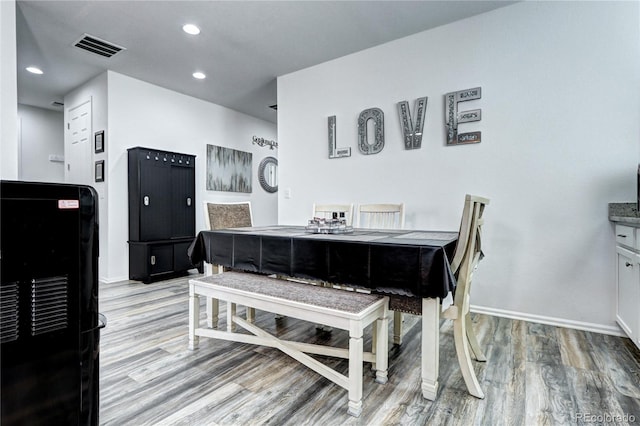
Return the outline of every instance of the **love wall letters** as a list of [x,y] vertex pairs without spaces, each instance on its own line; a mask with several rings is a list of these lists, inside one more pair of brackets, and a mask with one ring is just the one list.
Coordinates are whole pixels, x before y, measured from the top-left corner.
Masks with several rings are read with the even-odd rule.
[[[447,93],[445,97],[445,123],[447,130],[446,144],[450,146],[464,144],[477,143],[481,142],[481,132],[458,133],[458,124],[481,120],[481,109],[458,112],[458,103],[481,98],[481,87],[469,89]],[[370,108],[362,111],[358,118],[358,149],[362,154],[367,155],[377,154],[383,150],[385,144],[384,131],[384,112],[378,108]],[[427,96],[416,99],[414,108],[415,120],[413,120],[408,101],[402,101],[397,104],[405,150],[421,149],[424,124],[426,120],[426,112],[428,101]],[[338,147],[336,137],[337,123],[335,115],[328,117],[328,153],[330,159],[347,157],[351,157],[351,147]],[[373,131],[370,136],[370,124]]]

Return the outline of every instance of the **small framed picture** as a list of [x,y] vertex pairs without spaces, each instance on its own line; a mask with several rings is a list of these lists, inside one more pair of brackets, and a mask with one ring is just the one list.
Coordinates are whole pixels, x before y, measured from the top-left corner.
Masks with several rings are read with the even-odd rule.
[[100,160],[95,162],[95,181],[98,182],[103,182],[104,180],[104,160]]
[[104,152],[104,130],[103,130],[96,132],[94,135],[95,153],[99,153]]

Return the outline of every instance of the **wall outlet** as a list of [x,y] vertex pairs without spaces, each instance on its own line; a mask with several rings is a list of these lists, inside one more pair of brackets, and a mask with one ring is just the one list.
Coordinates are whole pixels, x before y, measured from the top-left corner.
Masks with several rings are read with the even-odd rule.
[[284,198],[286,199],[290,199],[291,197],[291,190],[290,188],[286,188],[284,191]]

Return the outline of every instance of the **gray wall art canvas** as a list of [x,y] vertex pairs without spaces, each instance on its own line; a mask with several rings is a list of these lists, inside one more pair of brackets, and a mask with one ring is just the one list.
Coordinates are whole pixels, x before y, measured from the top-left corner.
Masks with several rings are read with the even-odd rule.
[[220,191],[252,193],[252,153],[232,149],[213,145],[207,145],[207,190]]

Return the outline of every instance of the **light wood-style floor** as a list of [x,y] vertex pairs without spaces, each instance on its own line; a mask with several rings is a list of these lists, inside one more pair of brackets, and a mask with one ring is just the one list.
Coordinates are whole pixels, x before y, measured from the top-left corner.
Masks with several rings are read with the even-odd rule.
[[[640,353],[628,339],[482,315],[474,315],[475,329],[489,361],[475,364],[477,375],[486,395],[483,401],[468,395],[456,363],[451,321],[443,321],[441,328],[440,371],[440,393],[433,403],[422,398],[420,390],[420,328],[417,317],[405,315],[406,335],[402,346],[390,348],[389,381],[385,386],[375,383],[369,368],[365,365],[363,412],[358,419],[346,413],[347,392],[275,349],[201,338],[199,350],[187,351],[188,309],[187,277],[144,285],[138,281],[100,285],[100,311],[107,316],[108,324],[101,334],[100,424],[105,425],[423,425],[515,425],[640,424]],[[314,324],[289,318],[275,320],[273,314],[257,311],[256,323],[279,337],[347,346],[347,333],[336,329],[330,333],[317,331]],[[343,373],[347,370],[347,361],[318,357]],[[225,326],[224,314],[220,325]]]

